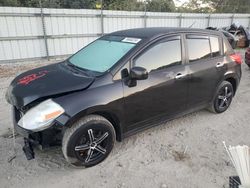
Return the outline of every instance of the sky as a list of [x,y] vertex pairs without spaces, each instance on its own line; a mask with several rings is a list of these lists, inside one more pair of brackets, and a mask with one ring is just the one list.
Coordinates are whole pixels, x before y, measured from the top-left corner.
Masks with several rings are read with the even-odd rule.
[[177,6],[181,6],[183,3],[188,2],[188,0],[174,0],[175,5]]

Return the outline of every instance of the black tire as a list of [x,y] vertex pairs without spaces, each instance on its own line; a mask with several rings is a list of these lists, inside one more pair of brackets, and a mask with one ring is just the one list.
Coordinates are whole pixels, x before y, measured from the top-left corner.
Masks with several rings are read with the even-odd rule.
[[209,108],[210,111],[216,113],[222,113],[226,111],[229,107],[232,101],[234,95],[234,91],[233,87],[231,83],[227,81],[223,81],[219,86],[217,90],[214,98]]
[[101,116],[97,115],[90,115],[82,118],[75,123],[69,128],[65,132],[63,138],[62,145],[62,149],[65,159],[71,164],[78,167],[90,167],[96,165],[104,160],[110,153],[114,145],[116,138],[115,130],[112,124],[108,120]]

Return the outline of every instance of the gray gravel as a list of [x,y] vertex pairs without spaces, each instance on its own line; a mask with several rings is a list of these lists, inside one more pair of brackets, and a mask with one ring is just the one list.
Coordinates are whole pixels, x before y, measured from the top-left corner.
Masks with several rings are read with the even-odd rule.
[[[160,125],[130,137],[120,143],[116,143],[115,148],[107,160],[95,167],[87,169],[75,169],[70,166],[64,161],[60,148],[51,149],[47,151],[37,151],[36,159],[31,161],[27,161],[24,156],[21,149],[22,138],[18,137],[16,141],[16,157],[8,164],[9,157],[13,156],[13,146],[12,139],[7,137],[10,135],[11,119],[8,106],[4,99],[4,94],[7,86],[13,77],[0,76],[0,91],[1,95],[0,102],[0,115],[1,119],[0,124],[0,187],[105,187],[112,188],[127,187],[146,188],[144,187],[197,188],[228,187],[228,177],[236,174],[222,145],[222,140],[231,145],[244,144],[250,145],[249,123],[250,119],[250,71],[246,65],[242,65],[243,75],[241,83],[237,93],[229,110],[224,113],[219,115],[213,114],[205,110],[199,111]],[[182,152],[187,148],[185,154]]]

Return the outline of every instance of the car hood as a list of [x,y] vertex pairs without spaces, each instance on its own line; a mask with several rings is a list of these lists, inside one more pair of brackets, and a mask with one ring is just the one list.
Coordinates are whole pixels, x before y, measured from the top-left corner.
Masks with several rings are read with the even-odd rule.
[[67,67],[65,63],[59,63],[57,64],[49,65],[31,70],[23,73],[16,77],[11,83],[7,91],[6,96],[6,100],[11,104],[19,108],[20,108],[36,100],[43,98],[52,97],[56,95],[63,94],[76,91],[85,89],[91,85],[94,82],[95,78],[84,75],[79,73],[79,71],[73,71],[73,68]]

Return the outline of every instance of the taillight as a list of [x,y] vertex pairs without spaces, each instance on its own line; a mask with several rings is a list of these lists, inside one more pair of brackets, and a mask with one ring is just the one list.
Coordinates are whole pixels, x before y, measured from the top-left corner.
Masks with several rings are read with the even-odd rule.
[[242,64],[243,61],[242,60],[241,54],[237,53],[230,55],[230,58],[238,64]]

